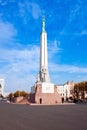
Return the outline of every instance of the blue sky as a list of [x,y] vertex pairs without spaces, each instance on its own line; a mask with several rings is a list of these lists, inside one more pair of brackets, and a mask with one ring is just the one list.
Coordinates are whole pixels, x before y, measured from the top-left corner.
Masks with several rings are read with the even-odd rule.
[[8,92],[19,90],[31,91],[30,90],[31,86],[35,83],[37,75],[39,71],[39,55],[40,43],[40,39],[42,16],[45,15],[46,21],[46,29],[48,36],[48,61],[50,77],[52,82],[56,84],[63,84],[69,80],[76,82],[87,80],[87,1],[85,0],[52,0],[54,1],[46,0],[0,0],[0,78],[4,78],[5,80],[5,91]]

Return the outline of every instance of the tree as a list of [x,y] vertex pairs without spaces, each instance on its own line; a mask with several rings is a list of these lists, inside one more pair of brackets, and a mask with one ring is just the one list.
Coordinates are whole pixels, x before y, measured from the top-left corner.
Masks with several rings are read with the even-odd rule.
[[19,97],[20,95],[20,91],[16,91],[14,94],[14,97]]
[[87,91],[87,81],[83,81],[83,82],[76,83],[74,86],[74,93],[77,99],[81,99],[79,98],[82,97],[80,98],[84,100],[85,98],[85,94]]
[[10,101],[10,103],[13,99],[13,93],[10,93],[8,97]]
[[17,91],[14,93],[14,97],[20,97],[18,96],[28,97],[29,95],[30,94],[24,91]]

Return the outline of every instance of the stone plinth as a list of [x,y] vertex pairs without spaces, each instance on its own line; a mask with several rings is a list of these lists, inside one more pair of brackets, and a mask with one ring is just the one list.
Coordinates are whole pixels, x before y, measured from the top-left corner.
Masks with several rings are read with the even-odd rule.
[[46,85],[50,85],[49,86],[45,86],[45,85],[45,83],[43,86],[43,83],[40,83],[36,85],[35,96],[34,94],[32,95],[31,93],[31,98],[33,96],[34,101],[35,99],[35,103],[40,104],[46,104],[50,105],[51,104],[57,104],[61,103],[61,98],[57,91],[57,87],[55,85],[51,84],[52,83],[46,84]]

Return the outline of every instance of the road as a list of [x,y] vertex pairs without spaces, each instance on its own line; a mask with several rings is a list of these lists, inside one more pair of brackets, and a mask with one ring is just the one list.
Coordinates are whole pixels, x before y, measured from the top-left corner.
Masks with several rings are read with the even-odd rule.
[[87,105],[67,105],[43,106],[36,106],[24,105],[10,104],[4,103],[0,103],[0,130],[87,130]]

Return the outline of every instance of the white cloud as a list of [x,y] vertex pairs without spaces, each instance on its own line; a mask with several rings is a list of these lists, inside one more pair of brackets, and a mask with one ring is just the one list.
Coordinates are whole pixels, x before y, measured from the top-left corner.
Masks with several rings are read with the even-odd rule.
[[63,29],[60,33],[60,34],[65,35],[78,35],[78,33],[71,33],[69,32],[70,33],[66,32],[70,30],[67,30],[71,28],[69,27],[73,25],[71,24],[74,20],[79,13],[80,15],[80,9],[82,7],[78,4],[74,5],[76,6],[71,6],[70,14],[68,16],[67,21]]
[[[21,50],[14,50],[16,49],[12,50],[1,50],[1,53],[5,55],[0,55],[0,59],[2,63],[7,62],[8,62],[9,66],[9,69],[15,72],[16,71],[27,71],[28,70],[29,71],[33,68],[34,71],[36,69],[34,69],[32,65],[36,64],[38,62],[39,56],[39,48],[34,46],[35,47],[33,47],[28,50],[29,49]],[[36,68],[37,68],[37,64],[36,66],[33,66]],[[6,68],[7,70],[7,67]]]
[[29,91],[31,86],[32,85],[34,84],[37,74],[39,70],[39,48],[35,46],[33,46],[33,47],[28,50],[29,49],[19,50],[1,50],[1,53],[5,55],[0,55],[0,62],[1,60],[0,64],[2,69],[0,70],[0,74],[3,79],[4,76],[6,84],[5,90],[7,91],[8,90],[13,91],[11,90],[16,90],[18,89],[18,85],[19,85],[21,90],[22,89]]
[[49,57],[51,57],[56,53],[58,53],[64,50],[61,48],[60,47],[60,43],[61,45],[60,41],[55,40],[50,42],[48,41],[49,42],[48,47],[49,53]]
[[54,43],[53,47],[54,51],[58,50],[62,50],[59,48],[60,42],[61,41],[54,40],[53,45]]
[[50,70],[55,73],[56,72],[57,73],[58,72],[62,72],[75,73],[87,73],[87,68],[82,67],[82,68],[77,66],[71,65],[65,65],[59,64],[61,65],[50,63],[49,66],[50,66]]
[[72,22],[72,21],[75,17],[77,14],[77,13],[81,13],[79,12],[80,8],[80,5],[78,4],[76,5],[75,5],[73,9],[71,11],[68,19],[68,23],[71,22]]
[[32,15],[34,19],[38,19],[41,14],[41,10],[38,4],[34,3],[31,3],[32,10],[31,8]]
[[36,3],[31,2],[27,1],[23,2],[25,3],[19,2],[19,14],[23,19],[25,24],[28,22],[31,16],[35,19],[38,19],[39,18],[41,14],[41,10],[39,5]]
[[[5,90],[8,91],[15,91],[19,89],[30,91],[30,87],[35,83],[37,76],[37,75],[39,71],[39,47],[35,46],[33,46],[29,49],[19,50],[1,50],[1,54],[2,53],[5,55],[0,55],[0,65],[2,69],[0,69],[0,74],[1,78],[5,77]],[[58,64],[60,65],[53,63],[53,59],[52,62],[49,63],[49,70],[51,75],[52,73],[52,81],[53,81],[59,77],[59,73],[61,78],[62,78],[61,73],[63,73],[67,74],[67,80],[69,78],[68,74],[69,75],[75,74],[73,75],[80,74],[86,74],[87,72],[87,68],[81,68],[77,66],[71,65],[66,65]]]
[[20,77],[16,75],[18,74],[12,74],[14,75],[9,76],[11,75],[6,76],[8,75],[5,76],[5,91],[8,92],[12,92],[18,90],[24,90],[28,92],[30,92],[31,86],[34,85],[36,78],[35,76],[37,75],[31,75],[33,74],[29,75],[31,74],[25,75],[23,76],[25,77]]
[[12,24],[8,22],[4,22],[0,20],[0,45],[4,45],[2,44],[7,43],[14,40],[12,39],[16,36],[17,32],[13,25]]
[[73,36],[78,36],[87,35],[87,30],[82,30],[81,32],[75,33],[70,33],[64,32],[64,30],[60,32],[60,35]]

